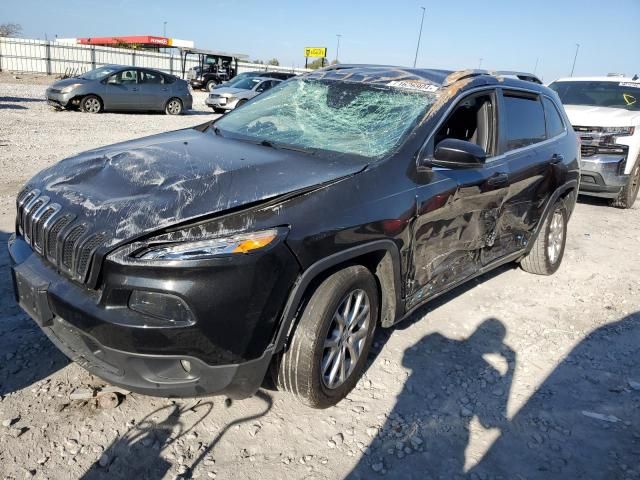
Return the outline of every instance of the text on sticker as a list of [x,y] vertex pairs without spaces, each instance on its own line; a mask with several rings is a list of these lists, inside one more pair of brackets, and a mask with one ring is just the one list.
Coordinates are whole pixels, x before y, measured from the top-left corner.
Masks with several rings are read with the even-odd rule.
[[434,92],[438,90],[438,86],[424,82],[412,80],[396,80],[388,82],[387,86],[406,89],[416,90],[426,92]]

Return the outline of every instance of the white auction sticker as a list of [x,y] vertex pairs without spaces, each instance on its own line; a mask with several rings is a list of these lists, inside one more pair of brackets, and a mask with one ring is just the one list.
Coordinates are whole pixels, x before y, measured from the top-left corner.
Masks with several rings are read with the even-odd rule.
[[640,88],[640,82],[621,82],[620,81],[619,86],[624,87]]
[[388,82],[387,86],[405,89],[415,90],[425,92],[434,92],[438,90],[438,86],[424,82],[416,80],[396,80]]

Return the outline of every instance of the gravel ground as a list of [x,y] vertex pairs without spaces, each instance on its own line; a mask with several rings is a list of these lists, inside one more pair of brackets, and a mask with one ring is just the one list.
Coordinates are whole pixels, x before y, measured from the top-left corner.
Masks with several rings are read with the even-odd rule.
[[[611,209],[602,202],[582,198],[569,225],[569,239],[562,269],[553,277],[538,277],[509,266],[482,277],[432,303],[396,328],[378,332],[367,374],[343,403],[321,412],[302,407],[286,394],[264,389],[248,400],[231,402],[221,397],[171,400],[128,394],[117,406],[70,398],[79,389],[102,387],[103,383],[63,357],[15,304],[11,293],[7,249],[0,250],[0,453],[0,478],[219,478],[308,479],[369,478],[577,478],[640,479],[640,209]],[[44,86],[0,76],[0,243],[5,243],[13,225],[14,198],[21,184],[35,172],[71,154],[118,141],[204,122],[213,117],[204,110],[204,94],[196,93],[194,114],[178,117],[144,114],[87,114],[51,111],[42,100]]]

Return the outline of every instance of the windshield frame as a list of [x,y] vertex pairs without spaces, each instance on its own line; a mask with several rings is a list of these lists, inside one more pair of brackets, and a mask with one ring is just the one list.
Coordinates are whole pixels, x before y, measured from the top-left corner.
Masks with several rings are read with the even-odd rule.
[[257,145],[261,145],[279,149],[284,149],[304,152],[311,155],[358,159],[368,162],[377,162],[393,156],[407,143],[407,139],[411,136],[413,132],[423,124],[423,120],[437,103],[440,95],[439,91],[425,93],[409,91],[388,86],[383,83],[351,81],[346,80],[307,78],[303,76],[297,76],[281,82],[264,93],[259,98],[267,98],[294,82],[343,83],[365,85],[390,92],[399,91],[410,94],[430,96],[431,98],[424,108],[405,129],[394,144],[381,154],[370,156],[353,152],[345,152],[313,146],[282,142],[275,140],[261,138],[235,131],[231,131],[217,125],[222,120],[233,117],[234,111],[229,112],[228,114],[213,121],[210,126],[216,135]]

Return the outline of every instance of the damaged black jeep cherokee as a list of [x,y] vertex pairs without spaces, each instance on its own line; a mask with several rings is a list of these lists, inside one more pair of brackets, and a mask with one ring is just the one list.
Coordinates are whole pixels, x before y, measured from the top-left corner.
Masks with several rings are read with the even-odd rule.
[[224,117],[204,125],[104,147],[64,160],[33,177],[18,196],[16,234],[9,242],[17,300],[62,351],[86,369],[112,383],[141,393],[164,396],[188,396],[223,393],[237,399],[253,395],[269,373],[278,387],[292,392],[303,402],[316,408],[334,405],[352,389],[363,372],[376,326],[390,327],[429,300],[501,264],[516,261],[528,272],[551,275],[559,266],[564,252],[568,220],[574,208],[579,177],[578,142],[556,94],[529,76],[506,72],[425,70],[374,66],[340,65],[289,80]]

